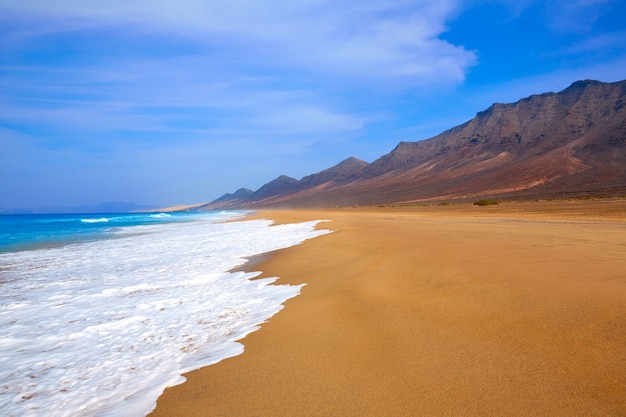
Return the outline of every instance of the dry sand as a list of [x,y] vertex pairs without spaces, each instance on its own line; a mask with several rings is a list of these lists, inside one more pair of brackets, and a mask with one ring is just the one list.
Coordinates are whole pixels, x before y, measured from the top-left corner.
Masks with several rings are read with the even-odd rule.
[[268,276],[280,276],[279,283],[307,283],[300,296],[288,301],[285,309],[244,340],[245,353],[186,375],[188,382],[166,390],[152,416],[567,416],[626,416],[626,200],[561,203],[510,203],[495,207],[455,206],[359,208],[316,211],[290,211],[260,212],[259,216],[285,222],[319,219],[332,220],[319,226],[335,232],[278,252],[253,267]]

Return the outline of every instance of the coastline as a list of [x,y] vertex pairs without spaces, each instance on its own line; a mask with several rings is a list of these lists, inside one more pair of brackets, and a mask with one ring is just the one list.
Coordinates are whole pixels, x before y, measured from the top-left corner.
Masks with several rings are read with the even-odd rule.
[[263,271],[262,277],[279,276],[278,283],[305,284],[299,296],[285,302],[285,309],[243,340],[245,353],[185,375],[188,382],[165,390],[151,416],[296,416],[363,415],[369,416],[520,415],[622,415],[626,413],[626,247],[626,200],[613,201],[509,203],[494,207],[452,206],[355,208],[347,209],[261,211],[253,217],[269,218],[279,223],[325,219],[318,227],[330,229],[334,232],[277,252],[243,267]]

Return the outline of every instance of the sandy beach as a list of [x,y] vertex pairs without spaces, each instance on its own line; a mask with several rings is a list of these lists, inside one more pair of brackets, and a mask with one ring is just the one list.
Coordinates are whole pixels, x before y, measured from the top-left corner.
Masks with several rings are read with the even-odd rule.
[[251,270],[262,270],[264,276],[280,276],[278,283],[306,284],[299,296],[285,303],[285,309],[243,340],[245,353],[186,375],[187,383],[165,390],[151,416],[525,416],[626,416],[626,199],[589,201],[509,203],[487,207],[469,205],[358,208],[315,210],[262,211],[255,215],[281,223],[320,219],[330,220],[317,226],[334,232],[272,254],[246,266]]

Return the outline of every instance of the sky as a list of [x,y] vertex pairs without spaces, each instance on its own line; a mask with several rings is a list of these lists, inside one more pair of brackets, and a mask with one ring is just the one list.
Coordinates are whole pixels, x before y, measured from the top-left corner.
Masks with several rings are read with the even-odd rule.
[[207,202],[243,187],[255,190],[283,173],[297,179],[330,167],[351,156],[370,162],[391,151],[399,142],[424,140],[471,119],[494,102],[508,103],[533,94],[560,91],[579,79],[593,79],[610,82],[626,79],[626,0],[437,0],[229,0],[122,0],[0,0],[0,211],[121,201],[158,206]]

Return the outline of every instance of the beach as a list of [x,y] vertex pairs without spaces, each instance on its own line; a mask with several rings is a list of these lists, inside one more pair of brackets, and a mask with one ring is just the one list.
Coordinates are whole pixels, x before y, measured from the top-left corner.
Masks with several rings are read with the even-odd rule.
[[333,232],[257,259],[243,268],[249,271],[263,271],[261,277],[279,277],[278,284],[304,285],[300,295],[285,302],[284,309],[243,340],[244,353],[185,375],[187,382],[165,390],[151,416],[515,416],[626,416],[626,199],[611,200],[507,203],[483,208],[469,204],[440,206],[380,207],[261,211],[252,216],[282,223],[323,220],[316,228]]

